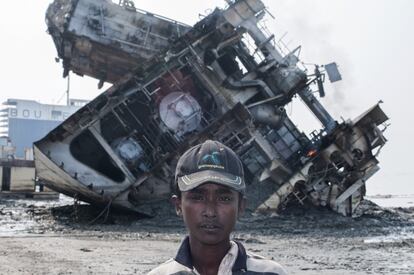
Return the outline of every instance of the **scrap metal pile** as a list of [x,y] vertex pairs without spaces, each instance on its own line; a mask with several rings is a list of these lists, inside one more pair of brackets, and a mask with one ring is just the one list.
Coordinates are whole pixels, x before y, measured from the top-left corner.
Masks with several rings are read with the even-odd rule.
[[[191,146],[208,139],[218,140],[232,148],[241,158],[252,187],[271,182],[275,191],[266,195],[258,208],[265,209],[277,209],[289,200],[308,201],[318,206],[325,206],[344,215],[351,215],[364,196],[366,180],[379,170],[376,155],[386,142],[383,133],[387,117],[377,104],[356,119],[339,123],[334,120],[315,95],[315,91],[324,96],[323,82],[325,73],[335,82],[340,76],[334,63],[310,71],[303,66],[297,55],[299,49],[288,52],[278,45],[261,22],[268,12],[261,0],[245,0],[227,1],[228,5],[225,9],[216,9],[192,27],[172,20],[137,9],[132,2],[126,0],[115,3],[109,0],[56,0],[47,11],[48,30],[54,41],[63,64],[65,77],[69,71],[97,78],[101,84],[108,82],[115,84],[96,98],[35,144],[35,158],[38,176],[48,187],[65,194],[91,203],[109,205],[143,213],[146,204],[169,197],[173,184],[175,166],[179,155]],[[324,126],[309,137],[302,132],[288,116],[284,108],[297,95]]]

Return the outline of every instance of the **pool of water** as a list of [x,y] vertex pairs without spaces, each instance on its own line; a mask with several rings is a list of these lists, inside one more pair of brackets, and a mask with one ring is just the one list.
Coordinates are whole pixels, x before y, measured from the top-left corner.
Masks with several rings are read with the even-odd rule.
[[401,195],[399,196],[366,196],[366,198],[377,204],[382,207],[414,207],[414,195]]

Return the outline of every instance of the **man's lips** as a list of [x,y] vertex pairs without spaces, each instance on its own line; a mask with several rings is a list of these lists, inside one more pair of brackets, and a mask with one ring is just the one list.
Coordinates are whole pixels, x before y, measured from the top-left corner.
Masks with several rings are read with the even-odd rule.
[[205,230],[218,230],[222,228],[222,225],[218,223],[202,223],[201,225],[200,223],[200,228],[204,229]]

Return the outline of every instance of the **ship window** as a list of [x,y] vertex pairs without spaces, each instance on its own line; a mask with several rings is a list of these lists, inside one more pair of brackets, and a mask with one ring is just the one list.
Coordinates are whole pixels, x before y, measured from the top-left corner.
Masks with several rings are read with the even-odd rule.
[[78,136],[71,142],[70,147],[70,151],[74,158],[91,168],[101,173],[116,182],[122,182],[125,180],[125,176],[121,170],[114,164],[110,156],[93,136],[89,130],[86,130]]
[[243,75],[247,73],[248,73],[248,71],[244,65],[243,63],[237,55],[236,57],[236,61],[239,67],[243,74]]
[[52,119],[60,119],[61,115],[62,117],[62,112],[60,111],[52,110],[51,115],[52,115]]

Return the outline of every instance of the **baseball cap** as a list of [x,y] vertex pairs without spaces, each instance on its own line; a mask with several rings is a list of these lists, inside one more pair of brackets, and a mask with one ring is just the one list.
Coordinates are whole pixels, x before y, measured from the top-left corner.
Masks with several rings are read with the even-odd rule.
[[180,158],[177,165],[175,173],[175,178],[179,191],[189,191],[207,182],[212,182],[226,186],[239,192],[244,194],[245,189],[245,185],[243,167],[242,163],[238,156],[228,147],[217,141],[208,140],[203,143],[196,145],[185,152]]

